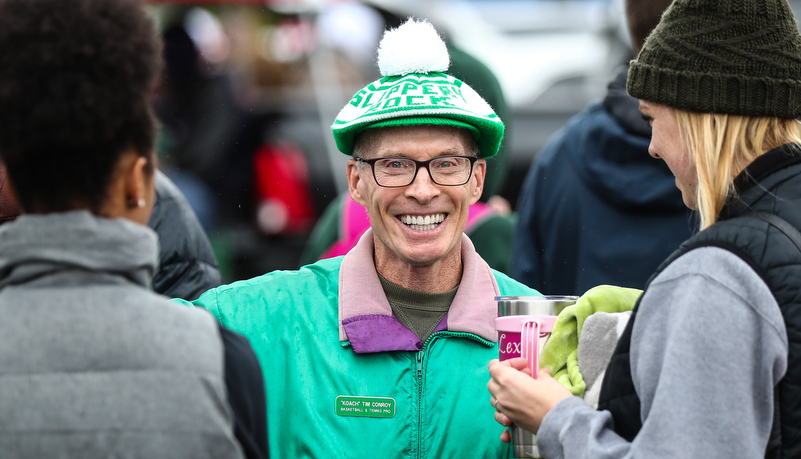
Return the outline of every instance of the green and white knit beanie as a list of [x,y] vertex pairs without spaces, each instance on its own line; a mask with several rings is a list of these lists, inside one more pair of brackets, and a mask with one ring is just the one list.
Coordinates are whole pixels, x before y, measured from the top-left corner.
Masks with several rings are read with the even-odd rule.
[[627,90],[632,97],[691,111],[753,116],[767,116],[793,119],[801,117],[801,35],[787,0],[675,0],[665,12],[659,24],[647,39],[638,57],[631,64],[628,77]]
[[338,150],[351,156],[355,137],[366,129],[391,126],[446,125],[468,129],[478,144],[482,158],[491,157],[498,152],[504,132],[504,125],[488,103],[464,82],[446,74],[450,61],[446,46],[431,24],[423,20],[411,19],[396,29],[385,32],[378,50],[378,65],[383,77],[371,83],[355,94],[351,100],[338,114],[332,126],[333,134]]

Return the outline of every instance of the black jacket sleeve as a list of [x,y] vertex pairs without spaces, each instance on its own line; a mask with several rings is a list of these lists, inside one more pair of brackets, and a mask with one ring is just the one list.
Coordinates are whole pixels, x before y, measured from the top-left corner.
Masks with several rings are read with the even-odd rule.
[[204,292],[220,285],[222,281],[215,255],[206,233],[186,198],[170,179],[160,171],[156,171],[155,185],[156,191],[156,200],[148,224],[158,235],[160,244],[159,267],[153,278],[153,290],[168,297],[194,300]]
[[225,381],[227,388],[229,402],[232,408],[234,417],[234,433],[241,446],[246,458],[251,459],[265,459],[269,457],[268,450],[265,391],[262,370],[255,354],[247,339],[243,336],[220,325],[220,331],[224,347],[224,353]]

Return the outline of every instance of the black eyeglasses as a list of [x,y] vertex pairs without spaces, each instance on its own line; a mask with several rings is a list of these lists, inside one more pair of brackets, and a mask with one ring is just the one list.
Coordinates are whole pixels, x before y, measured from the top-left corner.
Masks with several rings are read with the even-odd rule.
[[437,157],[426,161],[418,161],[403,157],[391,157],[371,159],[356,158],[356,161],[366,163],[370,165],[374,177],[378,185],[384,187],[402,187],[410,185],[415,179],[420,168],[426,168],[432,181],[437,185],[446,186],[458,186],[466,184],[470,178],[473,166],[478,158],[470,156],[454,156]]

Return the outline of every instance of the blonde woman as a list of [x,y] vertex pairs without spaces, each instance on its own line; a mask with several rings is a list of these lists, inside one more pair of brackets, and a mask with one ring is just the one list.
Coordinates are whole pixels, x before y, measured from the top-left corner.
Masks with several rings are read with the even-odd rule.
[[630,68],[627,91],[640,100],[640,110],[654,128],[649,155],[665,161],[673,173],[686,205],[700,213],[701,231],[686,242],[661,265],[648,284],[606,370],[598,411],[592,410],[542,370],[535,380],[524,373],[522,359],[490,363],[490,391],[498,422],[508,426],[510,422],[537,432],[540,451],[546,457],[797,457],[801,456],[801,261],[801,125],[801,37],[787,0],[675,0]]

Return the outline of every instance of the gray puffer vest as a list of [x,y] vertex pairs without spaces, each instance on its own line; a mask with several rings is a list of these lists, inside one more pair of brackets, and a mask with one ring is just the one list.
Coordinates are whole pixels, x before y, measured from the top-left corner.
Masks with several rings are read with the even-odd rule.
[[4,457],[60,458],[71,457],[164,458],[240,458],[242,452],[234,437],[232,416],[225,391],[223,345],[215,318],[205,311],[174,304],[147,289],[156,264],[157,247],[156,234],[147,228],[127,221],[98,218],[85,211],[56,214],[24,216],[0,228],[0,373],[0,453]]

